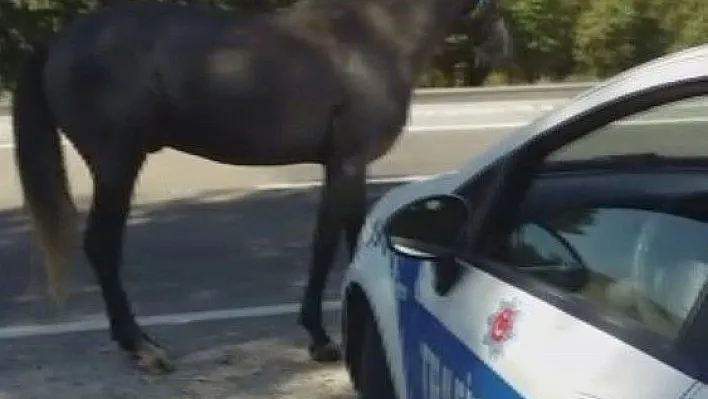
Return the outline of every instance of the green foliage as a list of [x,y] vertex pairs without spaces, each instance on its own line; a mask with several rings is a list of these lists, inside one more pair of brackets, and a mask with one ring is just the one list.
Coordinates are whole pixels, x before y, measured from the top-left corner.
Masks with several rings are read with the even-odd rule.
[[[497,71],[486,80],[498,84],[514,82],[535,82],[541,80],[565,80],[608,76],[654,57],[708,41],[708,0],[500,0],[513,36],[515,55],[512,65]],[[94,8],[100,3],[123,1],[164,1],[201,3],[239,12],[265,12],[289,5],[296,0],[0,0],[0,90],[11,89],[23,53],[33,41],[46,38],[78,14]],[[466,25],[453,26],[447,41],[441,45],[428,68],[418,82],[419,86],[460,86],[480,83],[474,69],[475,57]]]
[[673,51],[704,43],[708,40],[708,1],[704,0],[685,0],[673,2],[654,0],[652,6],[657,16],[656,18],[661,21],[661,27],[665,31],[669,38],[669,46],[668,50]]
[[574,65],[573,52],[573,31],[576,21],[581,0],[508,0],[505,4],[505,15],[510,22],[510,29],[514,39],[515,67],[513,74],[522,80],[531,82],[546,76],[556,79],[562,78],[572,72]]
[[665,51],[666,45],[665,41],[666,35],[662,30],[659,22],[649,11],[647,0],[596,0],[590,3],[590,7],[579,16],[575,31],[575,43],[574,54],[578,61],[580,67],[600,77],[611,75],[648,60]]

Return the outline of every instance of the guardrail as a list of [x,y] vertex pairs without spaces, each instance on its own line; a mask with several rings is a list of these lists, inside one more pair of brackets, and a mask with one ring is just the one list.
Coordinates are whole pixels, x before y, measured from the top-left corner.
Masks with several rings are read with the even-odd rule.
[[[461,103],[470,103],[486,101],[525,101],[543,99],[557,99],[570,98],[584,91],[596,86],[599,82],[582,82],[578,83],[559,83],[524,85],[495,86],[454,88],[423,88],[415,90],[413,101],[415,105],[430,104]],[[6,98],[0,101],[0,114],[7,114],[9,110],[9,102]]]
[[579,83],[559,83],[524,85],[494,86],[478,87],[417,89],[414,94],[413,103],[417,105],[422,104],[469,103],[487,101],[524,101],[544,99],[568,99],[596,86],[600,82],[581,82]]

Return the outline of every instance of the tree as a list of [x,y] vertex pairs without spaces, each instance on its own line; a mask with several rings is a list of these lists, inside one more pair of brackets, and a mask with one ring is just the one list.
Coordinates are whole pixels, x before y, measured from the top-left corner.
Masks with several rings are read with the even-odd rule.
[[667,36],[661,27],[659,21],[652,16],[648,7],[648,0],[594,0],[589,6],[579,17],[575,32],[575,42],[574,54],[579,63],[580,67],[601,78],[617,73],[635,65],[649,60],[664,53],[667,47]]
[[55,29],[56,14],[53,10],[37,9],[35,4],[31,4],[27,2],[16,2],[5,0],[0,0],[0,96],[4,90],[13,88],[15,74],[25,52],[31,48],[31,44],[38,38],[46,36]]
[[574,70],[574,61],[572,52],[573,44],[573,33],[579,11],[586,0],[511,0],[504,3],[504,15],[509,22],[509,26],[514,42],[514,71],[521,79],[531,83],[542,77],[547,76],[557,79],[565,77]]
[[661,21],[661,26],[670,43],[668,47],[668,51],[674,51],[705,43],[708,39],[708,2],[705,0],[685,0],[679,1],[653,0],[651,4],[656,18]]
[[[501,0],[501,5],[514,41],[514,57],[510,66],[503,68],[506,80],[532,82],[542,79],[561,80],[572,74],[579,74],[603,78],[665,53],[704,43],[708,40],[708,0]],[[295,0],[0,0],[0,92],[12,88],[18,65],[24,52],[32,42],[47,37],[78,14],[98,6],[127,1],[156,1],[203,4],[231,10],[238,13],[265,12],[292,4]],[[476,62],[470,30],[463,21],[460,25],[451,27],[452,33],[441,47],[419,81],[419,85],[432,86],[476,85],[484,82],[488,71],[474,67]]]

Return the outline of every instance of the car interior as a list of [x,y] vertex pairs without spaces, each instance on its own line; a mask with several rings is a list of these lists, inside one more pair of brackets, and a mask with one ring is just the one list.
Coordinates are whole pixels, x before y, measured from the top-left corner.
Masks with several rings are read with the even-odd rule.
[[[521,270],[528,270],[534,276],[572,295],[582,297],[609,311],[638,321],[657,333],[674,338],[688,317],[708,277],[708,161],[676,162],[665,160],[639,166],[622,160],[605,159],[601,162],[549,162],[535,179],[507,229],[502,236],[507,237],[494,251],[494,257]],[[544,267],[565,266],[571,273],[546,273]]]

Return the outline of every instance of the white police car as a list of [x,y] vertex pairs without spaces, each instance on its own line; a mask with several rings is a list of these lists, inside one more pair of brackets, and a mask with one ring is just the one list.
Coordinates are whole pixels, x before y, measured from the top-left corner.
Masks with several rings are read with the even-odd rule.
[[343,290],[342,322],[346,364],[354,385],[364,399],[464,399],[708,399],[708,161],[708,49],[708,44],[675,53],[624,72],[520,129],[452,173],[389,190],[371,209],[362,231],[358,250],[346,274]]

